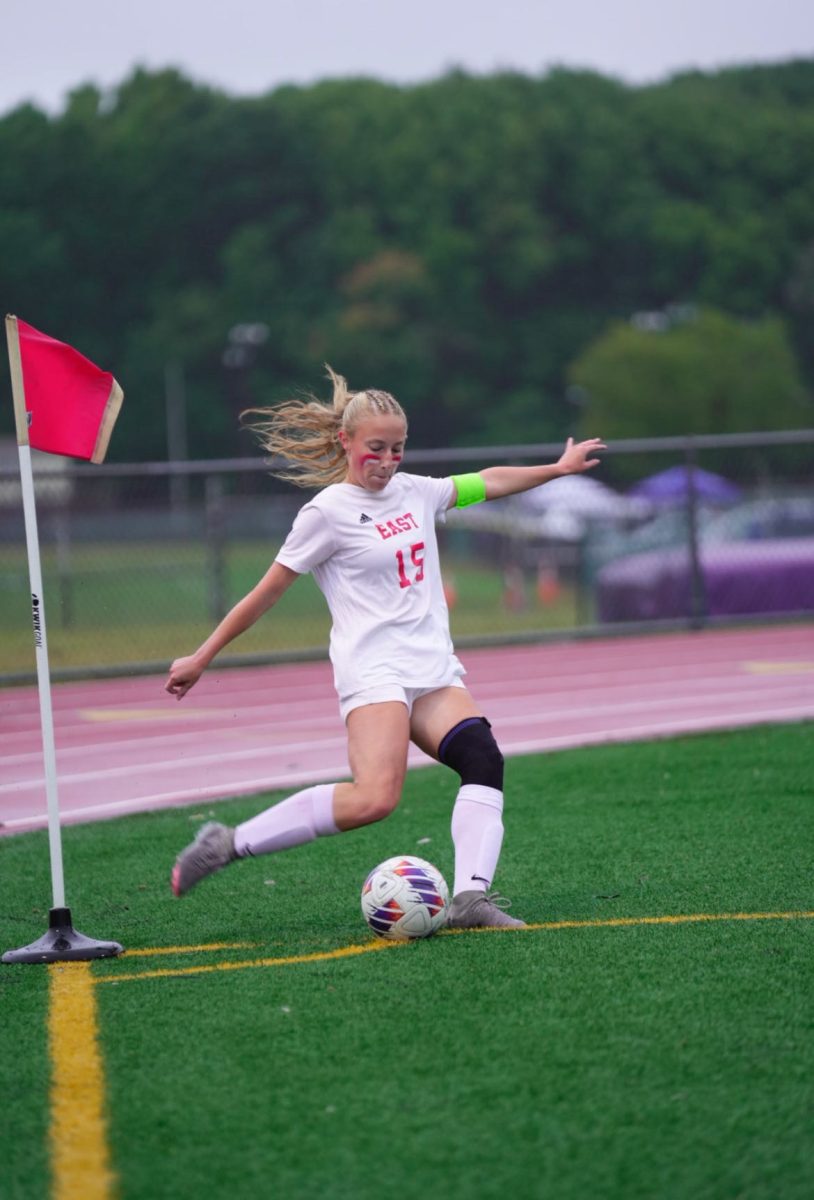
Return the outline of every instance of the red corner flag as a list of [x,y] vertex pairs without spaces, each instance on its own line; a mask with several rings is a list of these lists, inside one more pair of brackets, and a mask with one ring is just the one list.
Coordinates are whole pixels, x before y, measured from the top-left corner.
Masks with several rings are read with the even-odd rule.
[[122,390],[112,375],[102,370],[70,346],[44,334],[13,316],[6,316],[10,360],[14,385],[18,444],[51,453],[75,457],[99,463],[104,459],[113,427],[123,400]]

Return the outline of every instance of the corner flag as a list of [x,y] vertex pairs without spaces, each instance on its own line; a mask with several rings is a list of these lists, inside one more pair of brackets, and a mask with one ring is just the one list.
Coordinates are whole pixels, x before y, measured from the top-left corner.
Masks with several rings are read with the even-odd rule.
[[[112,430],[123,400],[122,390],[112,375],[102,370],[70,346],[46,335],[13,316],[6,316],[10,360],[18,353],[26,427],[21,431],[18,421],[18,444],[22,432],[31,448],[51,453],[80,458],[96,463],[102,462],[106,454]],[[17,401],[15,396],[15,414],[19,416]]]
[[34,943],[2,954],[3,963],[79,960],[111,956],[123,952],[120,943],[95,941],[75,931],[65,900],[53,722],[41,567],[30,448],[81,458],[97,463],[103,460],[124,394],[116,381],[68,345],[61,343],[10,315],[5,317],[26,532],[48,811],[53,904],[49,914],[49,931]]

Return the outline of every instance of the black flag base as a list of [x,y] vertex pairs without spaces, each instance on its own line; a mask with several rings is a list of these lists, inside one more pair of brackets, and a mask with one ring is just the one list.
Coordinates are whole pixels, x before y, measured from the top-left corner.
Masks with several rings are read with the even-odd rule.
[[49,930],[44,936],[27,946],[5,952],[2,956],[2,963],[48,963],[66,961],[83,961],[120,955],[124,948],[117,942],[99,941],[87,937],[73,929],[70,908],[51,908],[49,915]]

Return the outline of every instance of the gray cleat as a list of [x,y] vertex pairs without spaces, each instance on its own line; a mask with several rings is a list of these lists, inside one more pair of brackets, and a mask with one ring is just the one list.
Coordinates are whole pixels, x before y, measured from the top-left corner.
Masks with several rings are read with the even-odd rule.
[[496,892],[470,890],[460,892],[452,899],[447,924],[448,928],[493,928],[504,927],[519,928],[526,927],[526,922],[508,915],[505,909],[511,902]]
[[237,857],[234,847],[235,832],[232,828],[216,822],[210,822],[201,827],[194,841],[178,855],[172,873],[171,884],[174,894],[178,897],[183,895],[204,878],[227,865]]

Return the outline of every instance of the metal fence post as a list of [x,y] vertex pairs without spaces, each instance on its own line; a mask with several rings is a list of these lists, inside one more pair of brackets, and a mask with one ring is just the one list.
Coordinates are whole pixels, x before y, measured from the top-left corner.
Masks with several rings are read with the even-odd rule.
[[223,480],[220,473],[206,475],[205,484],[205,501],[210,613],[213,621],[219,622],[226,613],[225,509]]
[[699,542],[698,509],[698,501],[695,472],[697,465],[697,453],[693,437],[688,437],[686,455],[687,473],[687,490],[686,505],[688,532],[688,545],[690,560],[690,623],[693,628],[703,628],[708,614],[705,582]]

